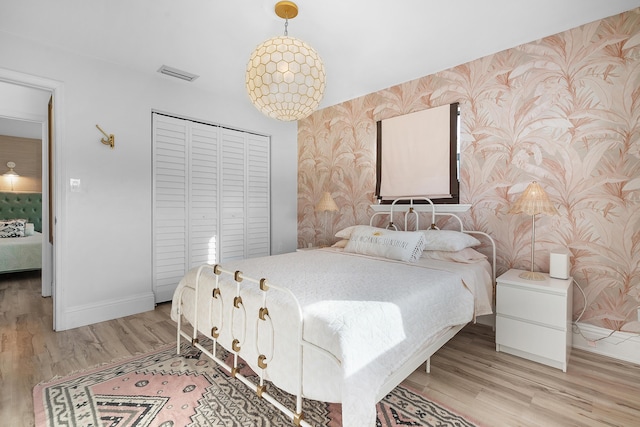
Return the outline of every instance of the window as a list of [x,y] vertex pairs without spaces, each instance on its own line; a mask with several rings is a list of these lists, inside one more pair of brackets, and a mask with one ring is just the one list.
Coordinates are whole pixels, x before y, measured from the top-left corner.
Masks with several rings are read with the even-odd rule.
[[390,203],[398,197],[429,197],[434,203],[459,204],[459,149],[458,145],[459,125],[459,103],[446,105],[383,120],[377,122],[377,172],[376,195],[383,203]]

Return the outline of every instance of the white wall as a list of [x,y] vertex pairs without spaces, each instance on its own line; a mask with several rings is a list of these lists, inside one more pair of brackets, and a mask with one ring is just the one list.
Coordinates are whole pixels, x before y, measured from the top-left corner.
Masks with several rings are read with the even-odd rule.
[[[61,330],[153,309],[152,278],[151,113],[153,109],[271,135],[272,153],[272,254],[293,251],[297,244],[297,125],[268,119],[251,106],[248,99],[230,99],[222,95],[194,90],[188,83],[155,73],[143,74],[113,64],[82,57],[0,32],[0,67],[63,82],[64,95],[62,111],[63,140],[56,141],[58,187],[56,197],[62,217],[57,219],[56,240],[59,269],[56,273],[58,315],[55,328]],[[115,136],[115,150],[101,144],[96,124]],[[69,187],[69,178],[81,179],[81,191],[71,193]]]

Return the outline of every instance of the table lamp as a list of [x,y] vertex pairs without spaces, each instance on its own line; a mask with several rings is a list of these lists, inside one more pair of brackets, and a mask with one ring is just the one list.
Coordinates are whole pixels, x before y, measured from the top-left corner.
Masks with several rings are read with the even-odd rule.
[[325,212],[324,217],[324,236],[328,242],[329,240],[327,236],[328,218],[328,212],[334,212],[339,210],[334,200],[329,192],[325,191],[322,196],[320,200],[317,204],[315,208],[315,212]]
[[519,277],[529,280],[544,280],[544,275],[534,271],[535,241],[535,217],[537,214],[556,215],[558,212],[549,199],[547,195],[540,185],[536,181],[532,181],[507,212],[513,214],[524,213],[532,216],[531,247],[531,271],[527,271],[520,274]]

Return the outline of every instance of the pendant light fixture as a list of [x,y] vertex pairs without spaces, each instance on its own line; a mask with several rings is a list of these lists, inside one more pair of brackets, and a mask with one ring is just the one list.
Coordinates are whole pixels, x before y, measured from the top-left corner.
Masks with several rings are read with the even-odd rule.
[[296,17],[298,13],[298,6],[292,1],[280,1],[275,6],[275,14],[285,20],[285,27],[284,36],[272,37],[261,44],[252,52],[247,66],[246,77],[246,87],[252,103],[262,112],[268,116],[283,121],[291,121],[303,119],[311,114],[318,106],[323,96],[325,85],[325,73],[324,66],[316,50],[301,40],[288,36],[288,20]]

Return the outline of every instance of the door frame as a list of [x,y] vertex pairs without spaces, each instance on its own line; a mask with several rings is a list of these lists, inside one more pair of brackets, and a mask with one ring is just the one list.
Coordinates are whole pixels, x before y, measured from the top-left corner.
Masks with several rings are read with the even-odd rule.
[[[6,69],[0,68],[0,81],[21,86],[50,92],[53,97],[53,136],[54,144],[52,153],[53,159],[49,162],[47,149],[43,146],[43,163],[50,163],[53,167],[53,172],[48,174],[54,179],[50,187],[56,196],[53,205],[53,212],[49,212],[49,216],[53,214],[53,230],[54,245],[43,244],[43,267],[49,265],[51,269],[51,275],[53,310],[53,330],[64,329],[63,309],[64,305],[63,290],[63,264],[64,255],[62,249],[64,245],[60,243],[64,238],[63,212],[66,205],[64,201],[66,200],[65,188],[62,184],[62,176],[57,172],[65,169],[61,163],[62,159],[60,146],[63,140],[64,130],[64,86],[62,82],[42,77]],[[48,203],[51,196],[48,191],[43,191],[43,212],[48,211]],[[43,218],[43,228],[46,224],[48,232],[48,219]],[[47,127],[43,125],[43,135],[48,133]],[[43,280],[50,280],[45,277],[43,273]]]

